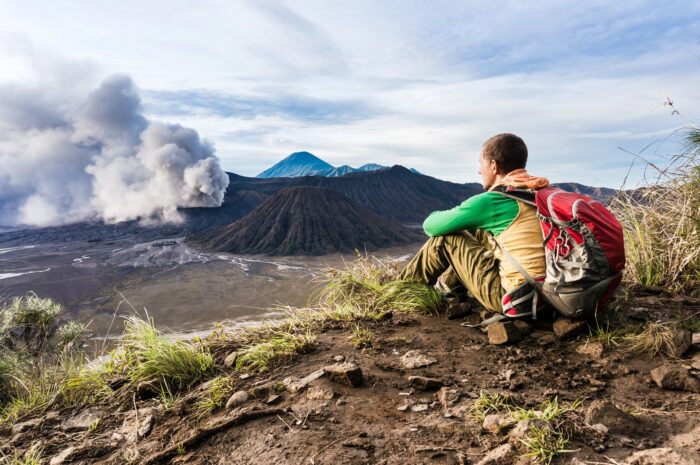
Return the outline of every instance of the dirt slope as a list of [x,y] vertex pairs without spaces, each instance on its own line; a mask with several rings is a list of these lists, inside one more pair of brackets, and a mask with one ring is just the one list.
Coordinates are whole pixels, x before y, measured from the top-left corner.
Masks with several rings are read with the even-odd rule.
[[[92,464],[151,463],[215,464],[475,464],[530,463],[521,456],[523,443],[509,438],[511,424],[495,432],[487,432],[471,414],[476,399],[482,391],[507,393],[516,405],[537,408],[544,399],[557,397],[560,403],[582,399],[581,419],[592,404],[607,400],[618,406],[590,420],[605,424],[606,434],[600,426],[574,432],[570,450],[552,463],[604,464],[633,463],[692,463],[700,449],[700,393],[661,389],[651,380],[650,371],[663,364],[700,368],[700,348],[693,345],[682,360],[626,358],[610,348],[601,354],[584,354],[585,338],[561,341],[546,329],[538,328],[517,345],[489,346],[486,335],[443,317],[417,317],[398,314],[379,322],[362,324],[376,335],[371,348],[357,349],[351,344],[348,328],[340,326],[323,331],[314,350],[287,360],[265,374],[240,375],[223,366],[226,349],[216,353],[222,370],[230,372],[247,399],[198,420],[191,410],[197,389],[166,410],[158,399],[130,399],[119,405],[99,405],[91,409],[77,408],[45,414],[0,433],[1,447],[24,450],[37,441],[53,465],[68,463]],[[671,315],[691,316],[700,309],[700,300],[651,298],[630,304],[629,310],[649,308]],[[328,372],[305,384],[298,381],[325,366],[350,362],[362,371],[362,385],[353,388]],[[409,369],[405,364],[415,351],[435,361],[427,366]],[[445,386],[439,391],[430,391],[410,376],[432,377]],[[510,455],[488,462],[489,453],[508,449]],[[630,459],[644,449],[651,459]],[[687,460],[671,462],[673,454]]]

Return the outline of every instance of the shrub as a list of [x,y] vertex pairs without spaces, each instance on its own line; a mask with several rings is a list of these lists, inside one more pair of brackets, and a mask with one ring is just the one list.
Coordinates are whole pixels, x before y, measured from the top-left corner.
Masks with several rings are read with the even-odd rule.
[[648,286],[664,286],[677,291],[692,290],[700,284],[700,167],[698,161],[700,150],[700,128],[689,128],[685,138],[685,152],[670,159],[667,167],[660,169],[660,180],[654,185],[630,193],[622,194],[612,203],[613,210],[625,229],[625,248],[627,260],[626,277],[629,281]]
[[116,352],[112,363],[115,369],[122,372],[135,384],[150,383],[159,388],[165,388],[175,391],[179,391],[204,378],[213,369],[213,357],[207,350],[202,347],[186,341],[170,341],[162,332],[155,328],[152,320],[144,320],[133,316],[127,318],[122,343]]
[[50,299],[42,299],[32,293],[24,297],[16,297],[9,306],[2,308],[2,319],[0,329],[0,335],[5,345],[16,350],[23,350],[34,356],[38,356],[48,348],[51,339],[54,335],[58,327],[58,319],[62,311],[61,305]]

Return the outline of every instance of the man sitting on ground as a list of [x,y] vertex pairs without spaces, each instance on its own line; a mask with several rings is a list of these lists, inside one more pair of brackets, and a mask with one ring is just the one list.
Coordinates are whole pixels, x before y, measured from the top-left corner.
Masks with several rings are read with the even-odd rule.
[[484,143],[480,155],[480,170],[485,192],[467,199],[460,205],[450,210],[433,212],[424,222],[423,227],[429,239],[401,273],[401,278],[433,285],[456,294],[465,289],[483,306],[492,311],[514,317],[529,315],[532,311],[532,298],[535,294],[521,273],[508,260],[504,260],[502,247],[535,279],[545,274],[545,259],[542,234],[535,207],[498,193],[499,186],[510,186],[528,189],[540,189],[550,184],[546,178],[530,176],[525,169],[528,153],[524,140],[515,135],[506,133],[493,136]]

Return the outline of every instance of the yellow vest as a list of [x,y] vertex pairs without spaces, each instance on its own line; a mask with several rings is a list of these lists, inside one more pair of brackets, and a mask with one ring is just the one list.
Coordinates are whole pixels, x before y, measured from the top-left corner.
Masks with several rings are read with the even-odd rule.
[[[498,243],[533,277],[545,275],[545,256],[543,244],[543,238],[535,207],[518,200],[519,212],[515,219],[497,238]],[[526,280],[511,263],[504,257],[500,247],[495,247],[494,253],[500,264],[499,271],[502,287],[508,292],[522,283]]]

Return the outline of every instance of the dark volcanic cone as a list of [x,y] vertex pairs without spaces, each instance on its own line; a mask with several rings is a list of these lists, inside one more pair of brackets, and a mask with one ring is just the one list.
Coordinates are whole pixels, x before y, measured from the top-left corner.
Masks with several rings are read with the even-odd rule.
[[355,249],[368,250],[417,242],[425,238],[421,232],[414,231],[374,213],[352,201],[334,190],[316,187],[290,187],[277,192],[243,218],[227,226],[213,229],[191,236],[189,240],[208,250],[235,253],[279,255],[318,255],[335,252],[351,251]]

